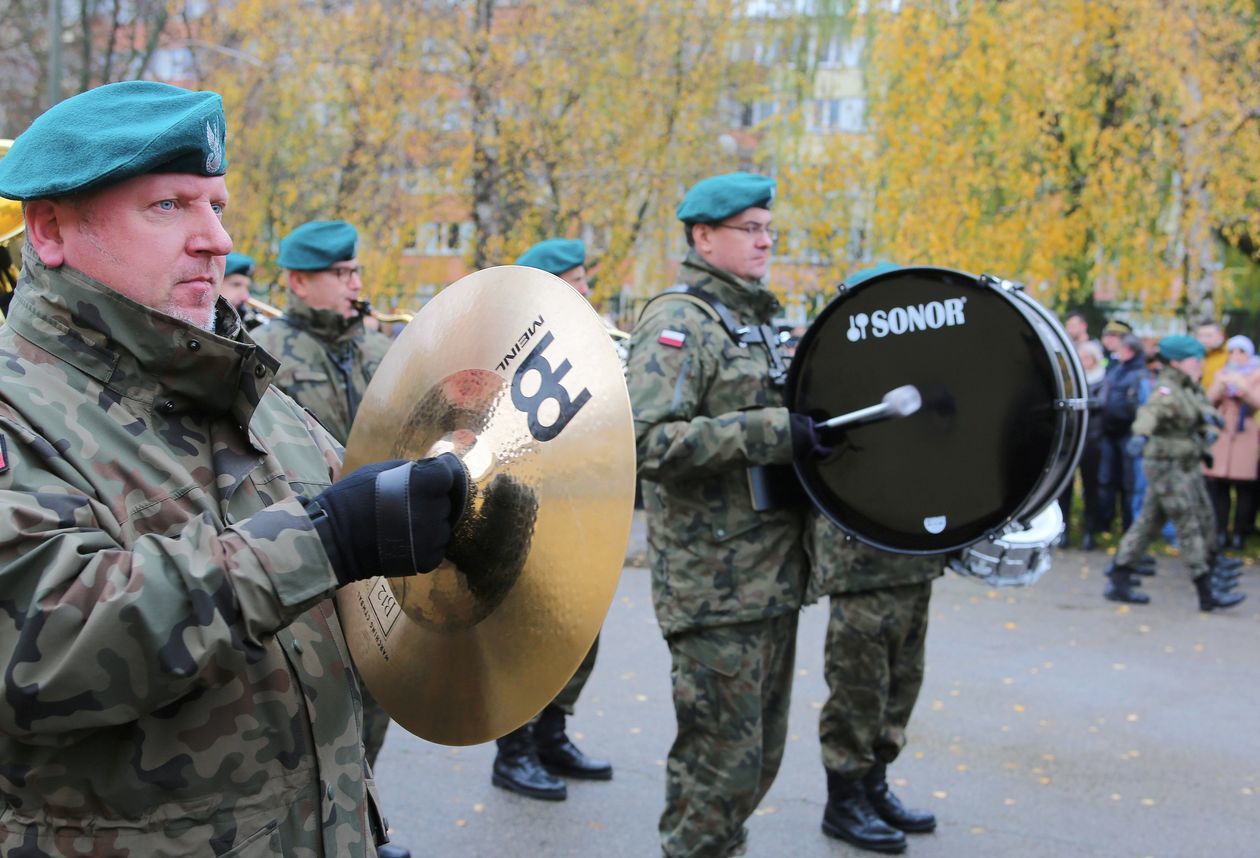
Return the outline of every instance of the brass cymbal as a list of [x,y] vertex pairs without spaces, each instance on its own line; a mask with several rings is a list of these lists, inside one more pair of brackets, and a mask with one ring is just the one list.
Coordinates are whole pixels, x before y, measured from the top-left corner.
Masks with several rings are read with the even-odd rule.
[[537,714],[573,675],[597,634],[615,591],[629,536],[635,484],[635,448],[629,400],[617,354],[600,319],[582,296],[557,277],[530,267],[503,266],[472,273],[443,290],[421,310],[392,345],[367,390],[348,439],[344,472],[381,460],[456,453],[470,473],[470,500],[442,566],[430,573],[343,586],[337,596],[341,622],[356,665],[373,696],[398,723],[424,739],[451,745],[478,744],[508,733]]

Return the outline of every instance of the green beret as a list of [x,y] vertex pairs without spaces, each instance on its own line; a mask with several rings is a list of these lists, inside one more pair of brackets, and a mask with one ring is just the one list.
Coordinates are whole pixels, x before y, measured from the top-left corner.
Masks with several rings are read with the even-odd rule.
[[1170,361],[1175,361],[1193,357],[1203,358],[1205,354],[1204,346],[1195,338],[1187,335],[1173,335],[1162,338],[1159,342],[1158,350],[1161,357]]
[[8,154],[0,162],[0,196],[22,201],[55,198],[111,185],[148,173],[187,173],[218,177],[226,172],[225,125],[221,96],[212,92],[195,92],[158,82],[130,81],[104,85],[64,100],[41,115],[14,142]]
[[676,210],[677,218],[685,224],[718,222],[752,207],[770,208],[773,202],[776,186],[775,181],[765,176],[744,172],[736,172],[707,178],[695,184],[686,194]]
[[901,266],[885,261],[861,270],[850,275],[843,281],[842,286],[849,287],[853,287],[878,275],[891,271],[898,270]]
[[357,256],[357,230],[344,220],[329,221],[312,221],[298,227],[281,241],[278,262],[282,268],[300,271],[316,271],[328,269],[335,263],[352,259]]
[[516,259],[515,264],[537,268],[556,275],[562,274],[574,268],[585,264],[585,245],[580,239],[548,239],[534,245]]
[[254,269],[254,262],[250,256],[241,253],[234,252],[227,254],[225,268],[225,276],[236,274],[242,274],[252,277]]

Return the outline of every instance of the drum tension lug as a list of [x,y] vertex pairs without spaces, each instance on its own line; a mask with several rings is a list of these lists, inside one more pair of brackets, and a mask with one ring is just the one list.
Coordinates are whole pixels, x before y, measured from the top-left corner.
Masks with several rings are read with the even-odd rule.
[[979,283],[1010,291],[1024,291],[1025,285],[1020,282],[997,277],[989,274],[982,274],[979,278]]
[[1072,399],[1058,399],[1054,400],[1053,406],[1055,410],[1087,411],[1089,406],[1089,400],[1085,398],[1074,398]]

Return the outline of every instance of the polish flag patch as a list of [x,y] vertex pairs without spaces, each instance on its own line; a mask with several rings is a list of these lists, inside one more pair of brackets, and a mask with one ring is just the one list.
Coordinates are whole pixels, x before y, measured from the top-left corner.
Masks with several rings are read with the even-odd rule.
[[0,435],[0,475],[8,472],[10,465],[5,438],[1,433]]
[[667,329],[661,332],[658,338],[658,343],[675,348],[680,348],[684,345],[687,335],[683,332]]
[[1171,395],[1171,389],[1166,386],[1160,386],[1157,391],[1159,394],[1166,395]]

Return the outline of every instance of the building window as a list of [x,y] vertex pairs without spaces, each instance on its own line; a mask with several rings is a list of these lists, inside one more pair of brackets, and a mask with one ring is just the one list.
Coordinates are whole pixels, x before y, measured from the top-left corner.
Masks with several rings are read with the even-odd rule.
[[841,34],[835,34],[830,37],[820,50],[818,58],[819,66],[823,68],[858,68],[861,63],[865,40],[864,36],[852,36]]
[[809,130],[814,133],[823,133],[838,132],[857,133],[864,130],[864,116],[865,108],[864,97],[845,97],[847,98],[814,99],[809,114]]
[[472,230],[472,222],[422,222],[415,231],[407,235],[409,240],[405,246],[408,255],[432,256],[453,256],[462,254],[471,240]]

